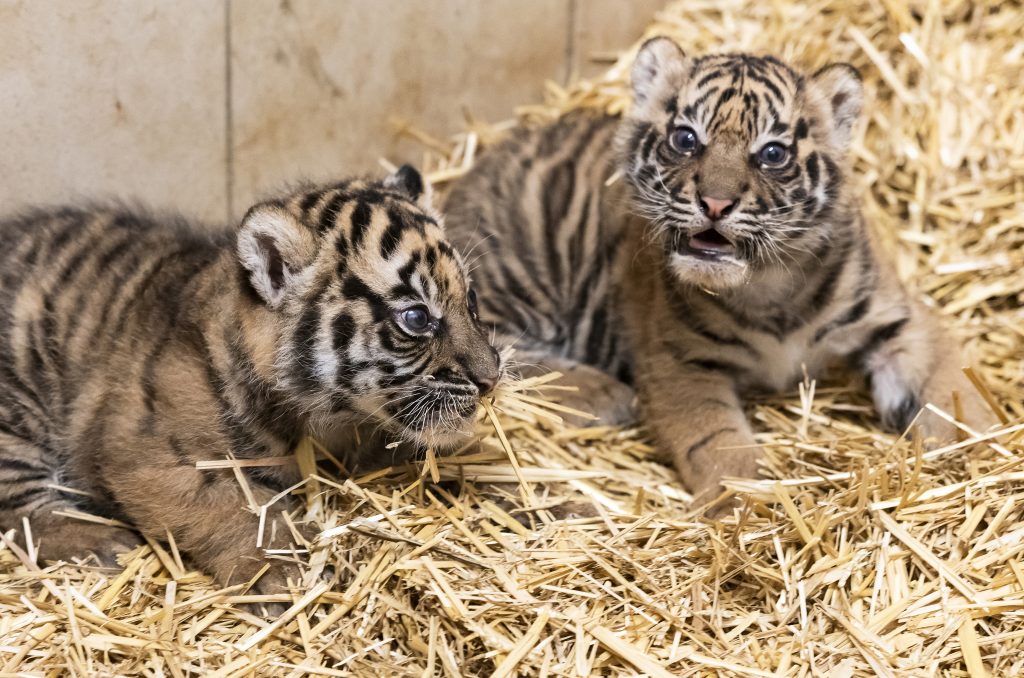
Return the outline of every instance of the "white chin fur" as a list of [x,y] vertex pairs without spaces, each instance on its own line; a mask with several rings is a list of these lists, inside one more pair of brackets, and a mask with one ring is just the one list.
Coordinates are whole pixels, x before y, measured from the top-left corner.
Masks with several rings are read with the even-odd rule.
[[429,447],[442,454],[453,451],[467,442],[472,434],[472,420],[467,420],[464,428],[456,430],[451,429],[414,431],[404,431],[402,435],[408,440],[424,448]]
[[711,261],[692,256],[672,253],[669,258],[669,267],[676,278],[684,284],[693,285],[712,290],[726,289],[738,287],[746,283],[749,278],[749,266],[744,262],[731,256],[727,256],[717,260]]

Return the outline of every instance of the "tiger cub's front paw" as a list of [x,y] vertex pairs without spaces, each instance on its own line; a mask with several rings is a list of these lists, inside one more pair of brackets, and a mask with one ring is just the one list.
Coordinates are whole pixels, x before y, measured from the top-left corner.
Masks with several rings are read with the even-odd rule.
[[560,404],[596,417],[596,419],[587,419],[571,415],[565,415],[565,419],[571,424],[579,426],[623,426],[636,422],[638,417],[634,389],[621,381],[595,368],[585,365],[577,365],[561,369],[563,376],[554,384],[573,387],[574,390],[557,391],[556,399]]
[[956,403],[950,395],[930,393],[935,407],[943,416],[923,405],[915,396],[905,396],[896,407],[880,403],[878,407],[884,429],[901,434],[912,428],[918,428],[927,448],[934,448],[954,442],[959,438],[971,435],[968,430],[983,433],[999,421],[981,397],[972,392],[965,394],[961,392]]
[[120,527],[97,524],[85,524],[78,521],[68,521],[48,528],[38,535],[39,547],[39,558],[44,561],[70,561],[94,556],[99,564],[108,567],[118,567],[117,556],[132,550],[143,543],[142,538],[134,531]]
[[[931,411],[927,410],[922,411],[918,417],[915,425],[919,427],[927,448],[932,449],[955,442],[959,439],[971,437],[971,433],[965,429],[978,433],[984,433],[994,425],[999,423],[997,418],[986,408],[964,406],[956,420],[966,428],[962,428]],[[955,417],[953,408],[943,411],[951,416]],[[985,406],[979,401],[978,405]]]
[[684,483],[693,495],[695,505],[705,504],[713,500],[724,491],[722,480],[727,477],[744,478],[757,478],[759,469],[758,461],[763,455],[763,449],[748,437],[727,431],[717,434],[708,434],[691,443],[676,456],[675,463]]

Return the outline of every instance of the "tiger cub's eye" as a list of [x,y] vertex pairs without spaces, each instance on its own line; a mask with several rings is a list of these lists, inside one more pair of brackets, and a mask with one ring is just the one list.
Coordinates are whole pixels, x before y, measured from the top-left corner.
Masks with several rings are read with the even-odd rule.
[[776,167],[780,166],[786,162],[788,158],[788,151],[785,146],[779,143],[773,142],[767,144],[759,150],[757,157],[760,163],[765,166],[770,167]]
[[401,325],[408,331],[414,333],[423,333],[430,329],[432,324],[430,316],[427,310],[421,306],[414,306],[398,312]]
[[681,127],[674,130],[669,137],[669,144],[676,152],[683,153],[691,153],[697,150],[699,146],[699,140],[696,133],[692,128],[686,127]]
[[474,319],[478,319],[478,302],[477,295],[474,289],[469,289],[467,296],[467,304],[470,315]]

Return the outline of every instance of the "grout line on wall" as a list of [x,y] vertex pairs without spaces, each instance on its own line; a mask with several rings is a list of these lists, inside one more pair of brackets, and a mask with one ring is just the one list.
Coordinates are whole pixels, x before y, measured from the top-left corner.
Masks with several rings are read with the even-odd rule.
[[578,0],[568,0],[568,11],[567,32],[565,54],[565,65],[562,80],[562,86],[568,86],[574,77],[576,69],[576,38],[579,19],[578,14]]
[[224,6],[225,10],[224,24],[225,28],[225,61],[224,65],[225,69],[225,182],[227,220],[230,224],[234,218],[233,194],[234,186],[233,106],[232,108],[233,90],[232,82],[231,7],[232,0],[225,0]]

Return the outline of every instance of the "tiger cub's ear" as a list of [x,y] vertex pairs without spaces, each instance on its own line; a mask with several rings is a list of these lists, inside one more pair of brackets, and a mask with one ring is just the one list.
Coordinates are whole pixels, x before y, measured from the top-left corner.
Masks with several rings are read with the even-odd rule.
[[237,238],[237,253],[240,264],[247,271],[249,281],[253,288],[269,307],[276,309],[280,306],[289,287],[305,267],[311,264],[316,254],[317,244],[314,234],[281,205],[273,203],[265,203],[252,207],[243,219]]
[[432,210],[432,189],[416,168],[405,163],[384,180],[385,187],[402,193],[425,210]]
[[634,105],[637,109],[644,110],[656,103],[666,104],[668,99],[678,97],[678,90],[684,85],[686,57],[680,47],[671,39],[664,37],[656,37],[648,40],[641,46],[632,67],[631,74],[631,83],[634,99]]
[[811,77],[810,86],[821,98],[831,116],[831,140],[834,147],[845,150],[849,143],[852,129],[860,114],[863,100],[863,89],[860,75],[856,68],[846,63],[835,63],[826,66],[815,72]]

